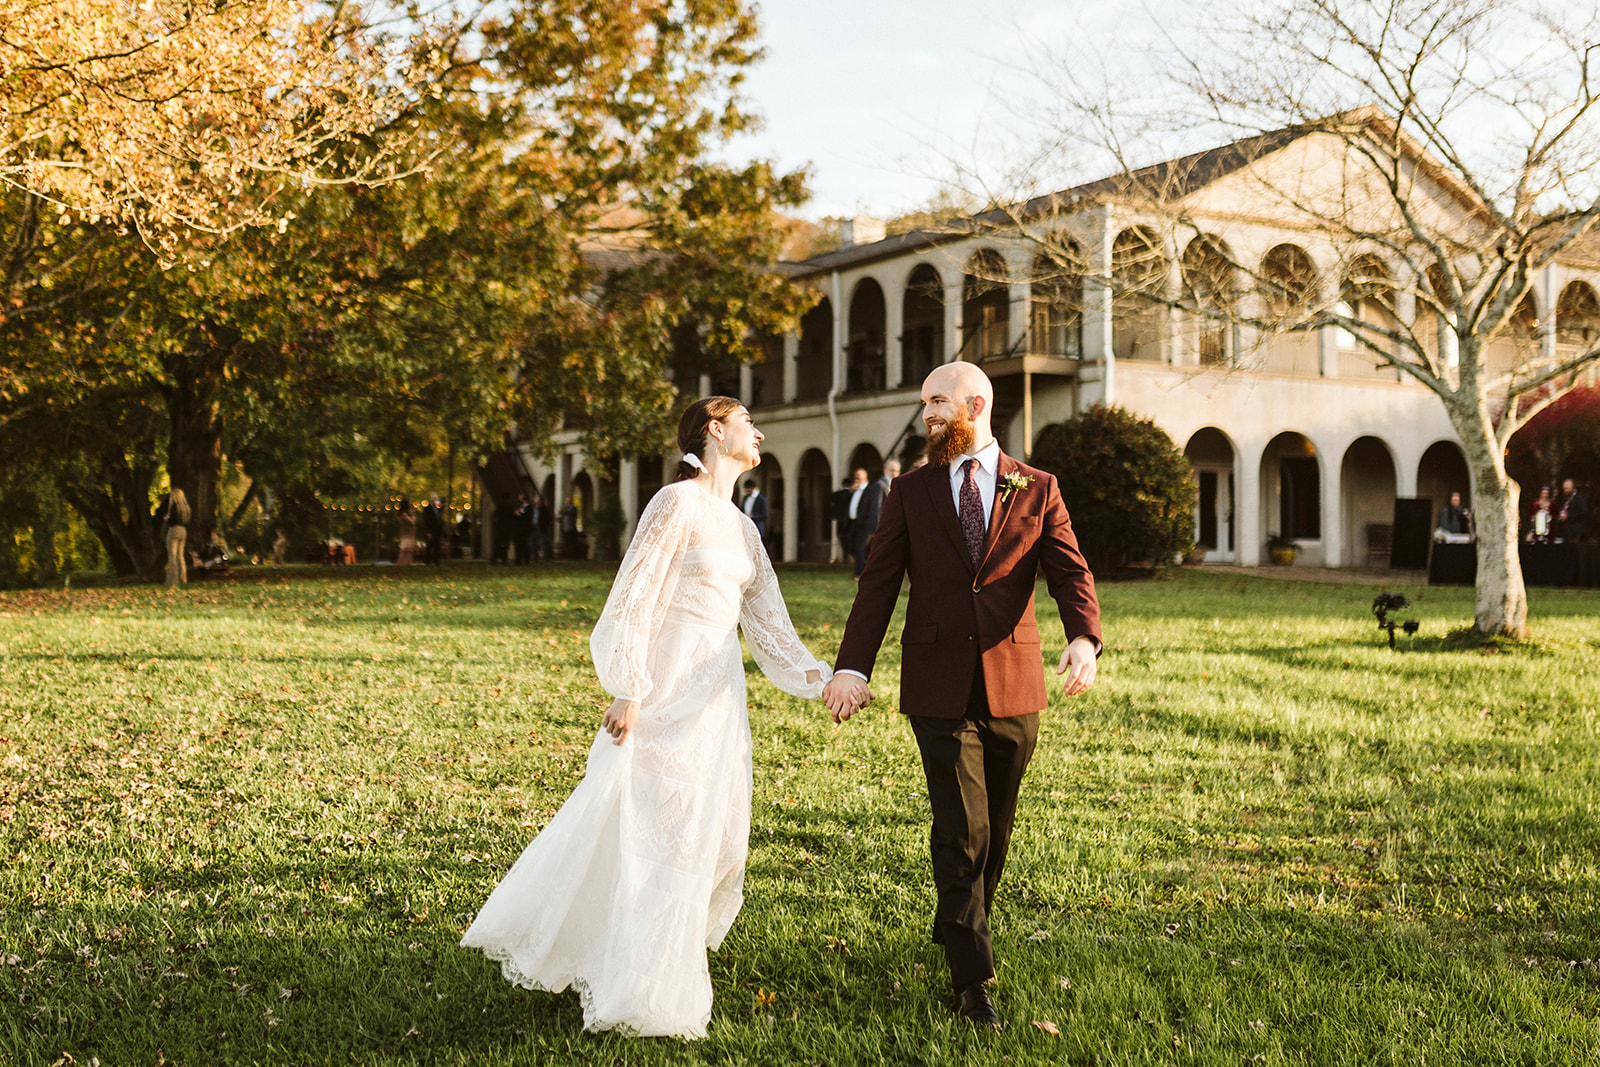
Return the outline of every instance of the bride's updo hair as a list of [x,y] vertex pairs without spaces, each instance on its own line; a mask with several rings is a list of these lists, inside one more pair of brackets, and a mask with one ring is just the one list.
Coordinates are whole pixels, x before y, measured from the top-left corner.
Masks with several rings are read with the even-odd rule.
[[[682,454],[692,454],[705,461],[709,425],[711,421],[724,421],[733,415],[741,405],[737,399],[725,396],[709,396],[697,400],[690,404],[681,417],[677,439],[678,448]],[[681,480],[695,477],[700,472],[684,460],[679,458],[676,471],[676,479]]]

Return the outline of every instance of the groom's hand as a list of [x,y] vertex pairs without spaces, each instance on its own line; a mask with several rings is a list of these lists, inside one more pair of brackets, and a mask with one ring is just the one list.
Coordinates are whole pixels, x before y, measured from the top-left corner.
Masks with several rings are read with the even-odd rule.
[[858,710],[871,701],[872,697],[866,682],[855,675],[839,673],[834,676],[824,688],[823,697],[836,724],[846,721]]
[[1094,685],[1097,675],[1097,660],[1095,643],[1090,637],[1080,637],[1073,640],[1062,654],[1056,673],[1063,676],[1064,695],[1074,696],[1086,691]]

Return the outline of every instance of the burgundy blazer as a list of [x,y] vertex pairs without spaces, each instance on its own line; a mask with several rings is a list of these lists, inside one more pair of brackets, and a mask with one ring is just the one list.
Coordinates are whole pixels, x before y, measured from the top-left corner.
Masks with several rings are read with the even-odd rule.
[[[906,576],[910,577],[910,595],[902,635],[901,710],[910,715],[956,719],[965,714],[975,669],[981,655],[990,710],[995,717],[1012,717],[1042,711],[1048,699],[1034,599],[1036,577],[1042,569],[1050,595],[1059,605],[1067,641],[1088,635],[1101,642],[1099,611],[1092,575],[1078,547],[1054,476],[1022,464],[1001,452],[995,499],[979,567],[974,572],[951,492],[949,466],[928,464],[896,479],[884,503],[835,665],[870,676]],[[1013,472],[1032,477],[1031,484],[1002,498],[1004,478]]]

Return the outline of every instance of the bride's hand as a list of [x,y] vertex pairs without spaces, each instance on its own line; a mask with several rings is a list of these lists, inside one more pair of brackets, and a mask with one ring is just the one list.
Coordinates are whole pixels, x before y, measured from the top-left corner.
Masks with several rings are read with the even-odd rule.
[[603,728],[613,739],[613,744],[620,745],[626,741],[637,720],[639,706],[637,702],[618,698],[607,712],[603,722]]

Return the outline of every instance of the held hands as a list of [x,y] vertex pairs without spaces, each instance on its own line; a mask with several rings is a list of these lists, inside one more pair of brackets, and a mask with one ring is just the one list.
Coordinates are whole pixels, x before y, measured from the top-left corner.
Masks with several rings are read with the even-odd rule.
[[603,729],[613,738],[614,745],[621,745],[626,741],[637,721],[639,706],[638,702],[619,698],[613,702],[603,721]]
[[1065,695],[1070,697],[1086,692],[1094,685],[1097,675],[1097,659],[1095,643],[1090,637],[1078,637],[1071,642],[1062,654],[1056,671],[1057,675],[1064,675],[1063,684]]
[[823,698],[829,709],[833,720],[836,724],[844,722],[873,699],[866,682],[855,675],[836,673],[824,688]]

